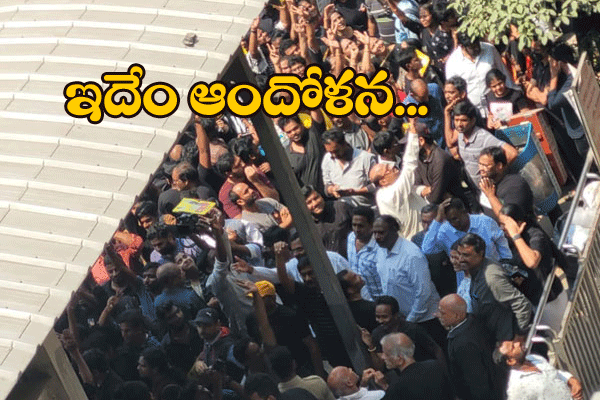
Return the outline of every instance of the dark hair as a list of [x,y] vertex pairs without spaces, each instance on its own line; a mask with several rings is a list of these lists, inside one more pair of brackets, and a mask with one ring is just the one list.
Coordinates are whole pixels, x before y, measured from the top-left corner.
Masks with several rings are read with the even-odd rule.
[[502,81],[502,82],[506,82],[506,75],[499,70],[499,69],[494,68],[487,72],[487,73],[485,77],[486,86],[489,88],[491,84],[492,81],[496,79]]
[[555,60],[565,62],[572,65],[576,64],[576,59],[575,59],[573,50],[570,46],[565,43],[556,43],[552,48],[550,52],[551,57]]
[[417,38],[407,38],[402,41],[408,46],[406,47],[412,47],[416,49],[419,49],[423,47],[421,40]]
[[459,44],[463,47],[469,47],[473,45],[481,43],[480,42],[480,38],[477,37],[473,39],[465,32],[459,32],[457,35],[457,40]]
[[306,67],[307,63],[306,60],[304,57],[297,55],[289,55],[291,56],[286,56],[285,59],[287,59],[288,63],[288,66],[291,67],[291,66],[299,63]]
[[434,10],[434,6],[432,1],[426,3],[421,5],[420,8],[425,9],[432,17],[432,21],[434,25],[437,25],[439,23],[436,17]]
[[376,219],[380,219],[383,221],[388,225],[391,230],[395,231],[399,231],[400,229],[400,225],[397,219],[393,216],[384,214],[385,215],[381,215]]
[[453,8],[449,8],[447,2],[448,1],[434,1],[433,6],[433,14],[438,22],[439,23],[448,21],[452,18],[457,18],[457,13]]
[[485,254],[486,248],[486,243],[478,234],[468,233],[459,240],[459,246],[472,246],[477,254]]
[[145,272],[151,269],[159,269],[157,268],[161,265],[159,263],[155,262],[148,262],[144,267],[142,272]]
[[210,140],[218,136],[218,131],[216,126],[216,122],[215,118],[211,118],[201,117],[199,123],[202,127]]
[[122,383],[115,393],[113,398],[116,400],[151,400],[151,394],[150,390],[146,384],[142,381],[128,381],[123,383]]
[[216,162],[214,166],[215,171],[219,174],[224,177],[229,173],[230,173],[233,167],[235,160],[234,156],[231,152],[227,152],[222,154]]
[[279,346],[271,351],[269,358],[272,368],[276,375],[282,380],[290,377],[294,372],[294,360],[292,355],[290,351],[287,347]]
[[135,212],[135,216],[136,216],[138,220],[142,217],[145,216],[157,217],[158,215],[158,208],[157,203],[156,203],[152,201],[142,201],[138,206]]
[[237,204],[237,200],[241,199],[240,198],[240,196],[232,189],[229,191],[228,196],[229,200],[234,204]]
[[460,243],[460,239],[459,239],[455,241],[452,245],[450,249],[456,251],[458,248]]
[[167,238],[173,235],[172,226],[168,225],[161,221],[159,221],[151,226],[147,231],[147,240]]
[[284,39],[280,41],[279,52],[281,57],[285,57],[286,55],[286,50],[287,50],[298,43],[295,40],[291,39]]
[[461,115],[465,115],[470,119],[475,119],[477,116],[477,110],[476,108],[470,101],[466,100],[462,100],[455,105],[453,109],[453,115],[456,116]]
[[373,224],[375,217],[375,213],[372,208],[364,206],[357,206],[352,212],[352,216],[361,216],[365,218],[369,224]]
[[192,166],[189,162],[181,162],[175,166],[174,170],[178,170],[179,174],[179,179],[183,181],[195,183],[199,182],[199,177],[197,169]]
[[431,145],[434,143],[434,138],[430,131],[428,126],[424,123],[418,121],[415,125],[415,129],[418,137],[423,138],[426,144]]
[[306,200],[313,192],[315,192],[318,194],[319,194],[317,190],[311,185],[306,185],[301,188],[301,193]]
[[392,314],[393,315],[399,313],[399,304],[397,300],[393,297],[388,295],[385,295],[378,297],[375,301],[376,306],[381,305],[386,305],[390,306]]
[[509,203],[504,205],[501,209],[500,213],[510,217],[517,222],[521,222],[532,223],[531,218],[527,217],[524,211],[520,206],[516,204]]
[[392,147],[394,140],[394,136],[387,131],[382,131],[377,133],[373,139],[372,145],[376,153],[380,155],[383,154],[384,150],[389,149]]
[[451,199],[448,205],[446,206],[445,211],[452,210],[468,212],[467,211],[466,207],[462,199],[456,197]]
[[120,314],[117,319],[119,324],[126,323],[133,328],[141,328],[146,329],[146,322],[142,313],[139,309],[129,309],[124,311]]
[[248,377],[244,385],[244,390],[246,395],[250,397],[252,394],[257,393],[259,397],[266,399],[269,396],[273,396],[277,399],[280,394],[277,384],[273,378],[269,375],[265,373],[256,373],[258,374],[253,374]]
[[408,48],[401,50],[398,55],[397,60],[398,65],[402,68],[406,70],[406,67],[416,55],[415,48],[413,47],[408,47]]
[[165,352],[161,348],[157,347],[148,347],[142,351],[141,355],[144,359],[149,365],[152,369],[156,369],[162,374],[168,373],[169,369],[168,360]]
[[450,84],[454,86],[460,94],[461,93],[466,93],[467,91],[467,83],[464,78],[455,75],[446,80],[446,84]]
[[105,373],[109,371],[109,365],[104,352],[97,348],[91,348],[83,353],[83,358],[86,363],[91,371],[97,371],[101,373]]
[[505,167],[507,164],[507,160],[506,155],[504,151],[501,147],[495,146],[489,146],[491,147],[484,148],[480,153],[479,157],[481,157],[485,155],[490,156],[493,160],[494,164],[500,163],[504,165]]
[[308,266],[311,266],[310,261],[308,256],[304,255],[305,256],[301,256],[298,261],[297,268],[298,272],[299,272],[303,269]]
[[289,38],[289,33],[286,31],[281,30],[277,29],[274,29],[271,33],[271,40],[272,42],[278,39],[282,39],[283,40]]
[[347,290],[351,287],[350,283],[345,280],[346,275],[350,272],[349,271],[348,269],[343,269],[336,274],[336,276],[344,294],[347,298],[348,294]]
[[288,243],[290,234],[289,231],[278,226],[272,226],[267,229],[263,234],[263,245],[266,247],[273,247],[274,243],[281,241]]
[[321,137],[321,141],[322,143],[333,142],[339,144],[344,144],[345,142],[345,136],[343,131],[337,128],[333,128],[324,132]]
[[295,122],[301,126],[302,128],[304,127],[301,121],[297,115],[292,116],[288,117],[283,117],[278,120],[277,123],[280,129],[284,130],[284,126],[291,122]]
[[434,203],[432,203],[424,206],[421,210],[421,214],[433,213],[437,213],[438,209],[438,205]]
[[242,137],[234,138],[228,144],[230,152],[234,155],[239,157],[246,163],[250,163],[254,154],[252,143],[252,140],[250,136],[244,136]]
[[177,307],[173,302],[172,300],[168,300],[167,302],[161,303],[157,306],[155,310],[156,314],[158,320],[162,322],[166,322],[166,317],[173,307],[173,306]]

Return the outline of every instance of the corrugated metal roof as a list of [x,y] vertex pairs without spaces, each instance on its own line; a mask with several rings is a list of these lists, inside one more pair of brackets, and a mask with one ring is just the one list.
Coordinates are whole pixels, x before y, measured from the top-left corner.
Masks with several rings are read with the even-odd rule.
[[[262,2],[246,0],[210,1],[188,0],[90,0],[90,4],[72,0],[2,0],[0,8],[0,194],[0,399],[7,395],[66,305],[72,291],[76,290],[118,224],[157,167],[190,116],[186,101],[187,88],[194,82],[215,80],[239,44],[239,40],[262,7]],[[64,85],[75,80],[100,82],[102,72],[125,71],[133,63],[141,63],[146,71],[143,86],[158,81],[168,82],[177,88],[182,100],[177,112],[165,119],[154,119],[143,112],[133,119],[105,119],[101,124],[93,126],[83,119],[75,119],[64,113]],[[194,32],[199,39],[194,48],[185,47],[182,42],[187,32]]]

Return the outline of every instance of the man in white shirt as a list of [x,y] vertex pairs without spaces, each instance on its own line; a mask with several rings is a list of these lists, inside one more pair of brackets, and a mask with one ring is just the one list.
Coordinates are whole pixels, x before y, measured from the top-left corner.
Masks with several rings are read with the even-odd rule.
[[507,400],[569,400],[573,398],[577,400],[583,399],[583,394],[581,384],[577,379],[567,372],[557,370],[542,357],[534,354],[526,355],[522,341],[503,341],[498,350],[497,362],[504,363],[511,368],[507,392]]
[[360,377],[350,368],[343,366],[338,366],[331,371],[328,377],[327,383],[333,394],[340,400],[380,400],[385,394],[385,392],[381,390],[368,391],[365,387],[359,387]]
[[460,76],[467,82],[467,95],[469,100],[483,112],[486,113],[482,101],[483,95],[487,88],[485,78],[487,72],[494,68],[499,69],[507,78],[506,85],[514,89],[519,89],[512,81],[508,72],[500,57],[499,53],[492,44],[486,43],[482,43],[479,39],[471,40],[465,33],[461,32],[457,37],[459,45],[450,55],[445,65],[446,77]]
[[371,170],[370,179],[379,186],[375,196],[380,215],[386,214],[391,215],[401,223],[400,235],[405,238],[410,238],[420,230],[420,210],[428,203],[414,191],[415,173],[418,163],[419,146],[417,136],[412,129],[408,134],[407,141],[401,170],[388,163],[377,164]]

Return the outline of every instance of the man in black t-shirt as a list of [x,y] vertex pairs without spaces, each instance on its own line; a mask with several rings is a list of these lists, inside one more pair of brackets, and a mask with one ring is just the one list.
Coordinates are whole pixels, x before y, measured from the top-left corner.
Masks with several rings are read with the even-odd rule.
[[321,163],[324,153],[324,149],[321,140],[321,135],[325,129],[323,117],[319,109],[311,112],[312,124],[310,128],[306,129],[298,116],[288,117],[284,117],[278,120],[278,125],[286,134],[290,142],[285,149],[290,161],[293,170],[301,185],[311,185],[321,192],[323,191],[323,183],[321,169]]
[[302,193],[304,196],[307,207],[311,213],[326,250],[335,252],[347,258],[347,238],[352,229],[352,211],[353,207],[349,204],[340,200],[325,200],[321,194],[312,186],[309,185],[302,188]]
[[315,276],[313,268],[310,264],[308,257],[304,256],[299,259],[297,267],[304,283],[294,282],[285,269],[284,253],[288,251],[288,244],[280,241],[274,245],[278,277],[284,291],[280,293],[284,300],[296,305],[298,313],[305,316],[308,320],[316,336],[317,341],[323,355],[331,364],[336,366],[341,365],[350,366],[351,363],[328,305]]
[[[534,216],[533,203],[533,194],[529,185],[521,175],[516,173],[507,174],[507,159],[504,150],[499,147],[487,147],[481,151],[479,158],[479,173],[481,178],[479,183],[482,193],[482,204],[488,215],[498,220],[501,208],[505,204],[516,204],[524,211],[526,215],[532,217]],[[484,196],[488,201],[489,205],[486,208]]]
[[375,347],[373,351],[381,355],[382,351],[380,342],[383,337],[391,333],[403,333],[410,337],[415,344],[414,360],[421,361],[431,359],[437,359],[443,363],[445,359],[442,349],[429,335],[426,330],[418,324],[406,321],[403,315],[399,312],[399,308],[397,300],[390,296],[382,296],[377,299],[376,303],[375,316],[377,321],[380,325],[372,332],[371,339],[372,346],[369,348]]
[[[296,362],[297,367],[301,375],[320,373],[322,369],[322,361],[317,343],[310,331],[307,320],[301,315],[291,308],[276,303],[276,295],[275,288],[269,281],[262,281],[255,284],[259,287],[259,292],[263,300],[267,314],[268,321],[274,333],[277,344],[288,348],[292,354]],[[257,319],[255,312],[248,315],[246,321],[247,331],[250,337],[257,343],[262,342]]]
[[361,293],[362,288],[365,286],[365,282],[361,276],[349,270],[346,269],[336,273],[341,287],[348,301],[348,304],[356,322],[361,328],[364,328],[371,332],[378,326],[377,322],[375,318],[375,303],[362,298]]

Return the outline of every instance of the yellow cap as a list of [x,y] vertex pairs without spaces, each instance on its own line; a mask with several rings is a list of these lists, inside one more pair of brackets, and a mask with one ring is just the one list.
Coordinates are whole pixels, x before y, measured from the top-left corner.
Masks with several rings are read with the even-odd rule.
[[270,282],[268,281],[259,281],[255,283],[258,288],[259,293],[261,297],[270,296],[275,296],[276,294],[275,286]]

